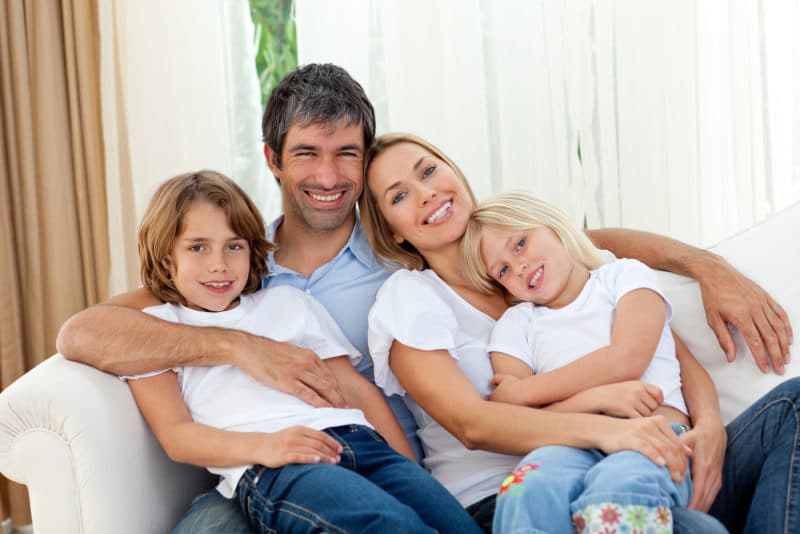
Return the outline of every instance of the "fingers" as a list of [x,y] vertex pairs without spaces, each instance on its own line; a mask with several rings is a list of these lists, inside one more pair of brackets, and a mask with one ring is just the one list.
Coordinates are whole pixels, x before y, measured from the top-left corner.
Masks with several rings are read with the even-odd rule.
[[[343,408],[347,407],[347,402],[342,394],[337,381],[329,369],[320,363],[322,368],[310,370],[303,375],[300,384],[306,388],[311,390],[317,398],[321,399],[325,404],[318,405],[307,401],[314,406],[321,407],[331,407]],[[306,400],[304,397],[299,398]]]
[[770,298],[768,301],[768,304],[771,309],[776,315],[783,325],[787,336],[789,345],[793,344],[793,330],[791,325],[789,319],[787,312],[776,302]]
[[[765,307],[765,312],[753,318],[761,343],[766,349],[765,351],[773,368],[778,375],[784,375],[784,355],[788,352],[784,352],[784,346],[788,347],[786,337],[782,325],[775,315],[769,307]],[[774,317],[774,323],[779,326],[780,332],[776,331],[774,326],[770,320],[768,314]]]
[[780,312],[785,313],[779,305],[770,299],[763,307],[765,317],[770,327],[777,337],[777,342],[779,346],[779,356],[783,364],[788,363],[790,344],[790,336],[788,324],[788,319],[785,323],[781,317]]
[[286,444],[288,451],[286,457],[287,463],[339,463],[342,449],[340,444],[326,433],[306,427],[293,427],[286,430],[288,434]]
[[736,347],[732,335],[725,322],[719,315],[714,315],[714,318],[709,317],[708,323],[714,332],[718,340],[719,344],[725,353],[728,361],[733,362],[736,356]]

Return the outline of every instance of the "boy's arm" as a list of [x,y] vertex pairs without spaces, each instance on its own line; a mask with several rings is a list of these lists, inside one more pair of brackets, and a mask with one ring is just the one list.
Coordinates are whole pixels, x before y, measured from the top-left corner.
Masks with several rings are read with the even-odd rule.
[[692,468],[693,492],[689,507],[707,512],[713,502],[721,486],[723,464],[728,437],[720,416],[719,402],[715,386],[710,376],[694,357],[679,337],[674,334],[676,353],[680,366],[683,396],[691,417],[693,429],[680,436],[693,450]]
[[[649,289],[640,288],[625,294],[617,304],[610,344],[587,354],[567,365],[545,373],[525,377],[517,381],[502,381],[491,395],[491,400],[531,406],[540,406],[563,400],[595,386],[639,379],[651,362],[663,330],[666,316],[666,304],[660,295]],[[496,365],[494,356],[492,361],[496,374],[512,374],[506,367]],[[514,359],[509,356],[503,360]]]
[[787,314],[777,302],[757,284],[737,271],[724,258],[712,253],[663,236],[645,232],[621,229],[603,229],[586,231],[596,246],[609,250],[619,257],[636,258],[652,268],[669,271],[692,277],[699,282],[708,323],[715,333],[730,362],[736,357],[736,346],[726,324],[731,323],[741,332],[759,368],[766,374],[771,366],[779,375],[784,373],[784,364],[788,363],[789,347],[793,340],[793,332]]
[[183,400],[175,373],[170,371],[151,377],[129,380],[129,386],[140,410],[167,454],[174,461],[205,467],[224,467],[255,464],[278,467],[291,463],[316,463],[320,462],[337,463],[341,449],[338,443],[325,433],[305,427],[293,427],[274,433],[227,431],[194,422]]
[[370,382],[357,371],[346,356],[325,359],[324,360],[342,388],[345,398],[349,405],[362,410],[367,419],[383,437],[393,449],[407,457],[416,463],[417,459],[410,444],[383,396],[374,384]]
[[132,375],[160,369],[192,365],[232,364],[261,382],[293,395],[315,406],[341,406],[343,402],[335,380],[326,367],[312,351],[239,331],[218,328],[188,326],[162,320],[141,312],[145,307],[162,304],[146,289],[140,288],[78,312],[62,326],[57,339],[57,348],[66,358],[88,364],[113,374]]

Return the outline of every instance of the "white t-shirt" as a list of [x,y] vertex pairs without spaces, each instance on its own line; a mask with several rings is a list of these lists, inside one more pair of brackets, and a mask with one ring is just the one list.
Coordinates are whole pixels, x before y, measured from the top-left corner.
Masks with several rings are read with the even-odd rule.
[[[317,430],[351,424],[370,426],[362,412],[356,409],[316,408],[289,394],[279,391],[259,382],[232,365],[202,366],[191,366],[172,368],[177,374],[182,395],[194,421],[224,430],[244,432],[274,432],[296,425],[303,425]],[[241,296],[240,303],[236,308],[216,313],[199,311],[174,304],[165,304],[148,308],[142,311],[165,320],[197,326],[214,326],[240,330],[312,350],[322,359],[347,355],[355,365],[362,356],[350,343],[322,305],[304,292],[290,286],[277,286]],[[251,465],[225,468],[209,467],[209,471],[223,477],[216,489],[225,497],[232,498],[240,477]],[[125,378],[132,379],[155,375],[163,371]]]
[[504,478],[514,469],[520,458],[479,450],[468,450],[450,433],[417,405],[398,382],[388,364],[389,351],[394,340],[423,351],[446,350],[483,397],[487,397],[491,389],[490,383],[493,373],[486,349],[494,320],[468,303],[439,278],[432,270],[418,271],[400,270],[391,275],[379,291],[369,315],[368,343],[373,360],[376,384],[388,395],[397,394],[402,396],[419,426],[418,435],[425,451],[424,463],[434,477],[448,489],[465,507],[497,492]]
[[672,312],[671,306],[659,288],[655,273],[639,261],[631,259],[621,259],[590,271],[590,277],[578,297],[571,303],[558,310],[523,302],[507,310],[494,326],[488,350],[506,353],[523,361],[538,374],[553,370],[568,364],[597,349],[609,345],[617,303],[626,294],[636,289],[647,288],[659,294],[666,303],[667,313],[660,339],[651,363],[640,380],[660,387],[664,396],[664,403],[688,414],[681,390],[680,367],[675,355],[674,341],[668,325]]

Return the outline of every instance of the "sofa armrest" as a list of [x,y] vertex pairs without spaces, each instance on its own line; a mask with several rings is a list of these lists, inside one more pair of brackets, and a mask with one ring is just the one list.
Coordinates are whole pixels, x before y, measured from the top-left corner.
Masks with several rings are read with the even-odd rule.
[[58,533],[162,533],[171,530],[194,496],[212,486],[214,480],[205,470],[173,462],[167,457],[142,418],[127,385],[117,377],[54,355],[13,383],[0,394],[0,471],[9,478],[28,486],[33,522],[37,534]]

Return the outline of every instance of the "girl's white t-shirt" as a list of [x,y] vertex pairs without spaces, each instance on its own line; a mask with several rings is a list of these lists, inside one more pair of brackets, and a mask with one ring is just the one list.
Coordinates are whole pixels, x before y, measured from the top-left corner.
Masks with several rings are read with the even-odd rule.
[[[431,270],[418,271],[400,270],[391,275],[379,291],[369,315],[368,342],[374,365],[376,383],[387,395],[400,394],[414,416],[419,428],[418,435],[425,451],[424,463],[436,479],[441,483],[466,507],[496,493],[505,477],[514,469],[520,458],[479,450],[469,450],[413,401],[393,374],[388,364],[389,352],[394,340],[423,351],[446,350],[483,397],[487,398],[491,388],[490,383],[493,373],[486,349],[494,322],[492,318],[470,305]],[[419,365],[425,366],[425,354],[421,354]]]
[[[279,391],[256,380],[233,365],[175,367],[182,395],[194,421],[225,430],[243,432],[274,432],[296,425],[302,425],[319,430],[350,424],[371,426],[361,411],[356,409],[316,408],[292,395]],[[347,355],[354,365],[361,359],[361,355],[350,343],[322,305],[301,290],[288,286],[277,286],[241,296],[238,307],[222,312],[202,312],[171,303],[148,308],[144,312],[165,320],[196,326],[213,326],[240,330],[312,350],[322,359]],[[232,498],[239,479],[250,465],[223,468],[208,467],[209,471],[223,477],[216,489],[225,497]],[[166,372],[162,371],[122,378],[135,379]]]
[[675,408],[684,413],[688,413],[681,390],[680,368],[676,358],[674,340],[668,325],[672,314],[671,306],[658,285],[655,273],[641,262],[631,259],[620,259],[591,271],[589,279],[579,295],[573,302],[562,308],[554,309],[523,302],[507,310],[494,326],[488,350],[506,353],[521,360],[539,374],[564,366],[597,349],[609,345],[616,307],[620,299],[633,290],[644,288],[652,290],[661,296],[667,306],[667,315],[655,353],[641,380],[660,387],[664,397],[664,404]]

